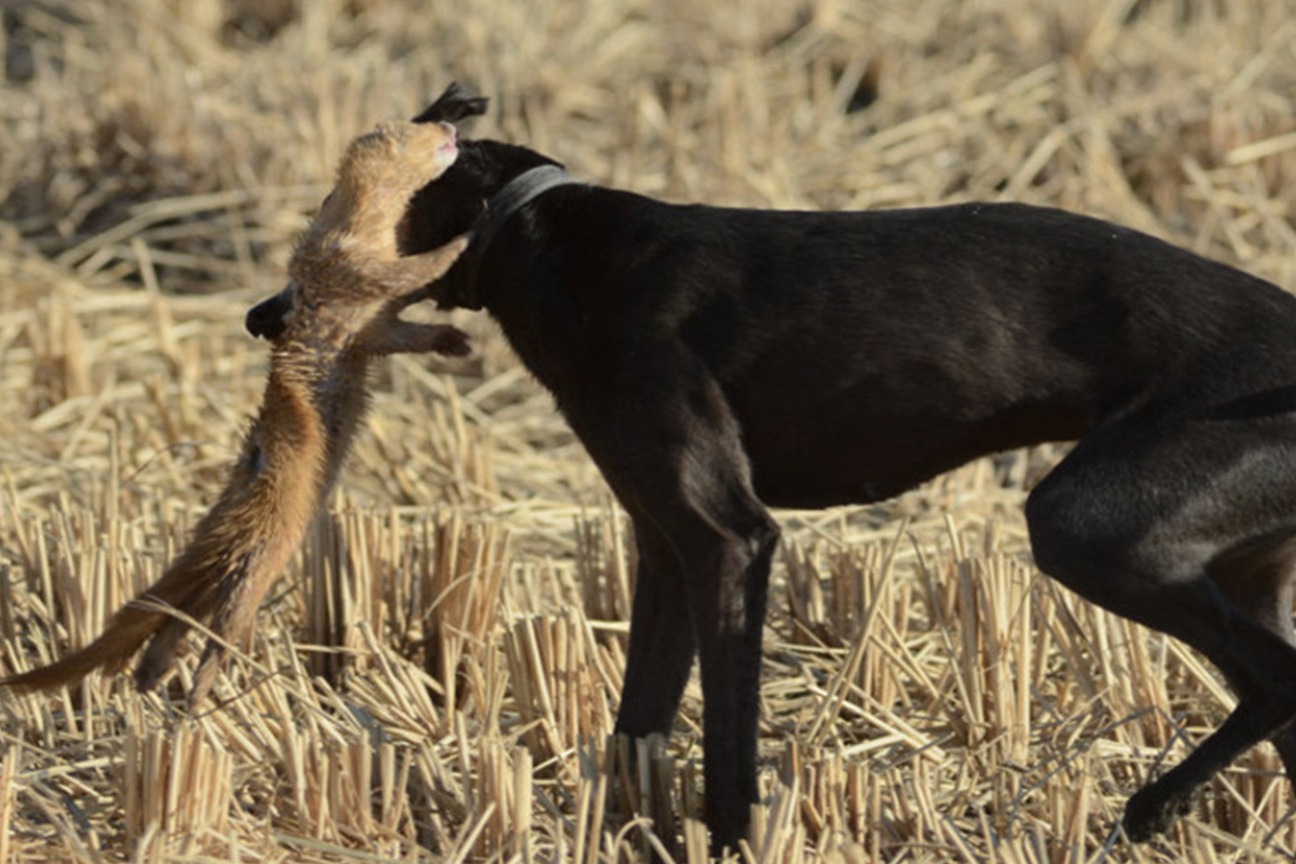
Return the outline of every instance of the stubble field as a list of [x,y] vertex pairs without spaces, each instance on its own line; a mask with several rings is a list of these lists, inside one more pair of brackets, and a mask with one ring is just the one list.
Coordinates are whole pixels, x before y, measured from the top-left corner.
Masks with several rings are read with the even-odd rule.
[[[0,670],[21,671],[89,641],[114,609],[157,577],[218,490],[264,384],[267,349],[241,329],[244,310],[281,286],[294,235],[306,226],[347,140],[382,120],[411,116],[454,79],[494,99],[467,134],[522,142],[564,161],[575,176],[676,201],[796,208],[869,208],[1012,199],[1111,217],[1296,288],[1296,3],[1195,0],[820,0],[712,5],[678,0],[572,0],[558,5],[490,0],[274,0],[29,0],[4,5],[0,112]],[[700,691],[691,683],[672,741],[651,747],[632,776],[608,741],[619,688],[634,555],[624,518],[554,408],[484,317],[455,312],[477,349],[463,362],[395,357],[376,378],[374,408],[328,513],[264,607],[251,654],[238,656],[198,715],[186,714],[181,693],[194,658],[158,692],[135,694],[127,680],[96,675],[68,692],[0,699],[0,861],[627,861],[655,849],[681,862],[705,857],[700,823]],[[786,513],[765,648],[761,778],[764,790],[750,861],[1260,862],[1296,857],[1294,802],[1274,752],[1259,747],[1214,781],[1194,813],[1156,844],[1134,848],[1115,830],[1126,796],[1216,726],[1233,702],[1219,678],[1190,650],[1089,607],[1032,568],[1020,507],[1028,490],[1064,451],[1046,446],[976,463],[880,506]]]

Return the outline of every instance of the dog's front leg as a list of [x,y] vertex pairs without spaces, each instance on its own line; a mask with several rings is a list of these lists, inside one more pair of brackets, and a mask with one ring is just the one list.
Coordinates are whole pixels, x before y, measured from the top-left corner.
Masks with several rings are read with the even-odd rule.
[[682,631],[685,612],[701,664],[704,705],[704,763],[706,816],[715,849],[732,848],[747,834],[751,806],[757,799],[756,766],[761,639],[771,558],[779,536],[777,526],[755,494],[739,430],[718,384],[695,364],[664,349],[654,356],[653,372],[620,383],[609,398],[588,414],[569,404],[567,417],[627,510],[634,515],[641,551],[648,553],[636,592],[626,684],[617,728],[636,735],[666,730],[672,720],[692,647]]
[[632,514],[638,559],[629,643],[621,702],[618,710],[615,732],[637,738],[657,734],[669,736],[696,651],[696,642],[681,561],[667,538],[645,516]]
[[704,767],[707,815],[714,850],[731,849],[748,833],[751,805],[757,801],[756,768],[761,640],[771,559],[778,540],[778,529],[763,510],[733,514],[724,529],[711,536],[690,541],[690,601],[695,608],[695,630],[699,646],[704,700]]

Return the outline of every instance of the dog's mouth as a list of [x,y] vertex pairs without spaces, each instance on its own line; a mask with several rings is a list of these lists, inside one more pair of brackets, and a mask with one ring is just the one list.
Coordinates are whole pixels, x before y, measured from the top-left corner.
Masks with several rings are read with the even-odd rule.
[[456,155],[458,151],[457,132],[456,128],[450,123],[443,122],[439,124],[447,133],[447,139],[437,147],[438,153],[448,155]]

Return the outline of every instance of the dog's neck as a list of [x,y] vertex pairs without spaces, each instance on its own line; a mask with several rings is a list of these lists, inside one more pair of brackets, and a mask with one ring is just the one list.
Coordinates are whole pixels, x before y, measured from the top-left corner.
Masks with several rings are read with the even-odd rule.
[[494,237],[507,221],[526,205],[551,189],[563,185],[582,185],[557,165],[543,164],[529,169],[514,177],[488,199],[472,230],[473,238],[459,266],[461,270],[452,306],[476,310],[482,308],[478,279],[481,267]]

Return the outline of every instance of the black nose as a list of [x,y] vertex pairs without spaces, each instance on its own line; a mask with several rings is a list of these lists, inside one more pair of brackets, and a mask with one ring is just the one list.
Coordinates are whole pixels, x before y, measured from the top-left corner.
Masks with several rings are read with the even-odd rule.
[[245,319],[245,327],[251,335],[274,341],[285,331],[285,318],[292,308],[291,292],[285,290],[253,306],[247,313]]

